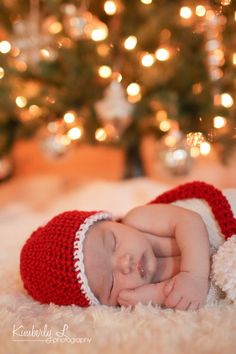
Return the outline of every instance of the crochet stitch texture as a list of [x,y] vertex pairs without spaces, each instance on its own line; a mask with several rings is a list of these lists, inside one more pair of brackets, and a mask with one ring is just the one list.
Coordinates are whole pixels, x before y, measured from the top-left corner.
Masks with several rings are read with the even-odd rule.
[[89,302],[81,289],[81,285],[78,281],[74,266],[74,246],[75,236],[81,224],[89,217],[97,212],[69,211],[60,214],[51,219],[46,225],[37,229],[26,242],[21,252],[20,272],[24,283],[25,288],[34,299],[42,303],[48,303],[52,302],[61,305],[69,305],[74,304],[83,307],[89,306]]

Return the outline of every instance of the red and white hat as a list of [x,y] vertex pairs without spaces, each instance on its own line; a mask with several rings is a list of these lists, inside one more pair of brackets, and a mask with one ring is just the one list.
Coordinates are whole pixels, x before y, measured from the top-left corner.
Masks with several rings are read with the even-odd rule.
[[58,215],[49,221],[45,226],[41,227],[34,231],[23,247],[21,252],[20,261],[20,272],[25,288],[34,299],[42,303],[54,303],[60,305],[69,305],[74,304],[83,307],[99,304],[99,301],[93,293],[89,286],[83,259],[83,244],[88,230],[94,223],[104,220],[112,220],[113,217],[111,213],[103,211],[99,212],[95,211],[88,212],[84,211],[68,211]]

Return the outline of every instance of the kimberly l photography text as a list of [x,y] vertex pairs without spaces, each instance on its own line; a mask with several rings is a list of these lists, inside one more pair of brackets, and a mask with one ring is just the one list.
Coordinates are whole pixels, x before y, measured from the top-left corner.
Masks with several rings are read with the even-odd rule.
[[40,342],[44,342],[49,344],[60,343],[68,343],[72,344],[79,343],[83,344],[87,343],[91,343],[92,339],[91,337],[74,337],[69,335],[69,328],[68,324],[64,324],[61,330],[53,330],[46,324],[41,328],[36,328],[33,323],[32,328],[26,328],[22,325],[13,324],[12,333],[12,341],[19,342],[33,342],[31,341]]

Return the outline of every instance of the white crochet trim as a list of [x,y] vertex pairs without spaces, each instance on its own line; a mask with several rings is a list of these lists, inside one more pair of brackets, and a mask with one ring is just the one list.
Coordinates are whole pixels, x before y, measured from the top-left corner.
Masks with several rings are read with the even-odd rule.
[[81,285],[81,292],[84,294],[90,305],[95,305],[99,304],[99,300],[95,296],[91,290],[88,284],[88,280],[85,271],[84,263],[83,258],[83,243],[87,232],[90,226],[92,226],[95,222],[103,220],[113,220],[113,215],[108,212],[99,212],[92,215],[86,219],[82,225],[81,223],[79,230],[76,232],[74,244],[74,262],[75,260],[74,266],[76,274],[78,281]]

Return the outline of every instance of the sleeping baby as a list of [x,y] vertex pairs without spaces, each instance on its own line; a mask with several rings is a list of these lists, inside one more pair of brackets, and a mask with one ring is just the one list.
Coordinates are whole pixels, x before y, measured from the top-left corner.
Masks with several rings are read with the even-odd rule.
[[[231,205],[236,205],[236,192],[230,201],[216,188],[203,182],[191,182],[173,189],[164,193],[148,204],[137,207],[128,212],[121,220],[115,220],[111,213],[104,211],[68,211],[56,216],[44,226],[37,229],[26,242],[21,252],[20,271],[25,288],[32,297],[42,303],[54,303],[60,305],[69,305],[73,304],[83,307],[99,304],[114,306],[133,306],[140,302],[144,304],[157,304],[165,308],[184,310],[196,310],[204,306],[209,298],[214,301],[217,296],[223,297],[228,284],[218,269],[222,264],[222,251],[217,254],[219,247],[223,247],[224,240],[236,234],[236,224]],[[216,257],[214,268],[212,272],[212,257]],[[220,274],[213,279],[214,272]],[[230,289],[229,296],[235,290]]]

